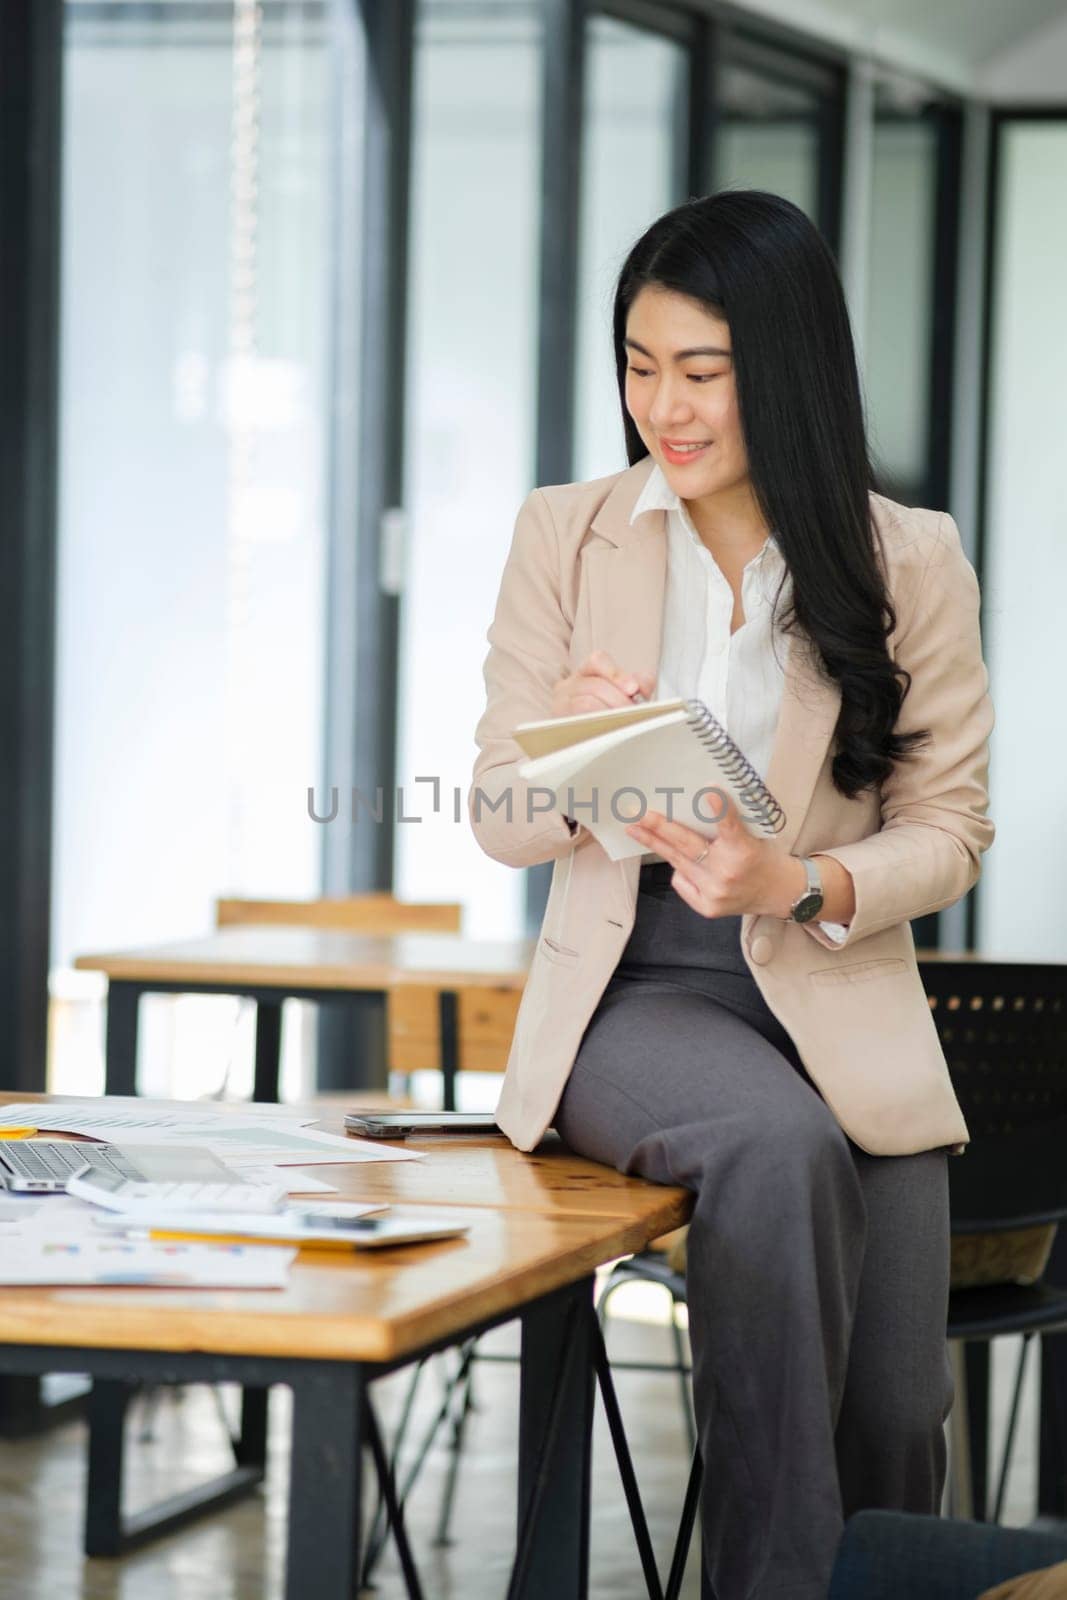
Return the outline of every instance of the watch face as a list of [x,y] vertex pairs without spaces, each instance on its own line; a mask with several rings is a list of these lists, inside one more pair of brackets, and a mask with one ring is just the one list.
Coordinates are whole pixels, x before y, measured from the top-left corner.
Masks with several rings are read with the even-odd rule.
[[792,919],[798,923],[805,923],[815,918],[822,909],[823,901],[823,895],[817,890],[809,890],[796,902],[792,910]]

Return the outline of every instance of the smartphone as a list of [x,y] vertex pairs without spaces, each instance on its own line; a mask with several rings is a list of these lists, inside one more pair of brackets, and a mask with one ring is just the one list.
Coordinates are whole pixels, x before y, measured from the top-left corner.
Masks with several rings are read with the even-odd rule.
[[422,1134],[431,1135],[450,1135],[494,1134],[499,1132],[493,1113],[470,1113],[435,1111],[360,1111],[347,1114],[344,1120],[346,1131],[366,1137],[385,1139],[401,1139]]

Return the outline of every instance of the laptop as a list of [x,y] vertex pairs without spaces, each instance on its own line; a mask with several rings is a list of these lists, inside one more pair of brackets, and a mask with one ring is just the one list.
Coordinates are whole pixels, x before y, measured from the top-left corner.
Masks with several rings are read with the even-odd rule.
[[64,1193],[69,1178],[86,1167],[108,1172],[134,1182],[235,1181],[232,1171],[208,1150],[194,1147],[140,1146],[126,1149],[112,1144],[65,1140],[0,1140],[0,1187],[12,1193]]

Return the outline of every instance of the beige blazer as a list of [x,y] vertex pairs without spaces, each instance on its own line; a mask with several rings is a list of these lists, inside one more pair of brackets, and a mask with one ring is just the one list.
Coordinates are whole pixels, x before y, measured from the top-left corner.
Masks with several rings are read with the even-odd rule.
[[[897,623],[889,649],[912,678],[898,728],[928,728],[932,738],[913,758],[899,763],[880,793],[847,800],[831,784],[831,759],[841,693],[818,669],[814,650],[803,637],[790,641],[781,714],[766,780],[787,813],[782,844],[796,855],[829,854],[844,864],[854,879],[857,909],[844,943],[837,947],[818,927],[747,914],[742,923],[743,954],[766,1001],[793,1039],[806,1068],[846,1133],[869,1153],[902,1154],[965,1143],[967,1135],[917,969],[909,920],[952,904],[974,884],[994,830],[987,816],[987,745],[993,718],[980,646],[978,585],[950,516],[871,497]],[[553,685],[596,648],[605,649],[626,671],[657,671],[666,571],[666,513],[650,510],[630,525],[630,514],[652,466],[648,459],[608,479],[535,490],[520,509],[492,626],[485,669],[487,707],[479,723],[470,812],[475,834],[488,855],[515,868],[555,860],[551,891],[517,1022],[498,1111],[500,1124],[518,1148],[532,1149],[550,1124],[583,1035],[627,941],[635,916],[638,858],[613,864],[584,827],[572,837],[561,814],[529,808],[511,730],[522,721],[547,717]]]

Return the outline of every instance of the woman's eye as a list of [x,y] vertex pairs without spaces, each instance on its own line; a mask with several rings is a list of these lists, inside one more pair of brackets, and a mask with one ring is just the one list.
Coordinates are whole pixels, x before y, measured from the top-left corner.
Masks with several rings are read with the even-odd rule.
[[[688,374],[688,380],[693,383],[702,384],[708,383],[722,377],[723,373],[714,373],[710,374]],[[642,378],[652,376],[652,369],[642,369],[630,364],[626,370],[634,376]]]

